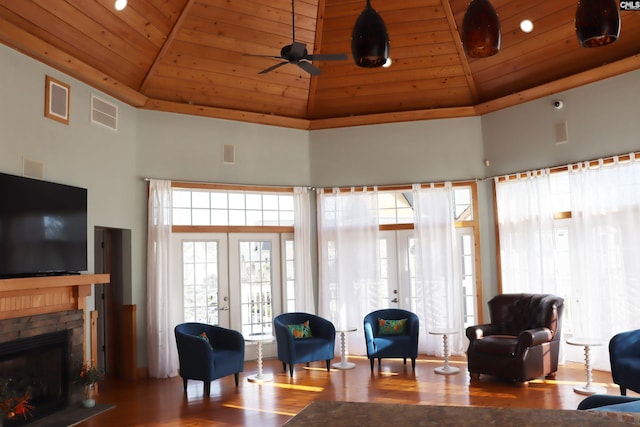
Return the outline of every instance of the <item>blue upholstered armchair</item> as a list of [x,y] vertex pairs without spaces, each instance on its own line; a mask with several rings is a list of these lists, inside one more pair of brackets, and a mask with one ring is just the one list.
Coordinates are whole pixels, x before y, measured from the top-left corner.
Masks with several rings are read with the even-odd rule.
[[[193,322],[178,324],[174,329],[179,359],[179,374],[183,379],[184,389],[186,393],[188,379],[204,381],[204,395],[209,397],[211,381],[234,373],[236,387],[238,385],[239,373],[243,371],[244,365],[245,345],[243,336],[237,331],[217,326]],[[206,333],[206,338],[202,335]]]
[[612,338],[609,343],[609,352],[612,378],[614,383],[619,385],[621,395],[626,395],[627,389],[640,393],[640,329],[619,333]]
[[[373,371],[375,360],[377,357],[379,369],[382,358],[402,358],[405,365],[407,358],[411,359],[412,368],[415,372],[415,362],[418,355],[418,344],[419,320],[416,314],[406,310],[393,308],[374,311],[366,315],[364,319],[364,332],[367,350],[367,356],[370,360],[371,370]],[[398,330],[399,333],[389,331],[399,324],[396,321],[406,319],[404,330]]]
[[[330,368],[330,361],[334,358],[335,336],[336,332],[333,323],[326,319],[309,313],[293,312],[280,314],[273,320],[276,339],[278,359],[282,361],[285,372],[288,363],[290,376],[293,376],[294,364],[299,363],[306,363],[324,360],[328,372]],[[293,327],[302,325],[307,321],[311,337],[295,337],[288,325]]]

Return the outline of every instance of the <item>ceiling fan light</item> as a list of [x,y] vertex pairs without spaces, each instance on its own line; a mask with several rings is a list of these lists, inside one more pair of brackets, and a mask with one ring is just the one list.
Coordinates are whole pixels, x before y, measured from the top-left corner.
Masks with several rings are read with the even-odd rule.
[[598,47],[607,45],[613,43],[618,39],[620,30],[620,16],[617,2],[613,0],[580,0],[576,10],[575,27],[578,40],[583,47]]
[[501,43],[501,27],[497,13],[491,4],[488,0],[472,0],[470,3],[464,16],[462,27],[462,41],[465,52],[469,57],[476,58],[482,58],[494,55],[499,52]]
[[386,63],[389,56],[389,38],[385,24],[381,17],[370,5],[370,0],[367,0],[366,6],[356,21],[352,34],[351,46],[353,58],[356,65],[366,68],[374,68],[383,66]]

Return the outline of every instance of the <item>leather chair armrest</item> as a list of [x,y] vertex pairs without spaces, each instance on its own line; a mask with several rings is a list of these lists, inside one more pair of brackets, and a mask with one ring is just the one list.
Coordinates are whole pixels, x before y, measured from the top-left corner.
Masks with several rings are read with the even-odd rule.
[[541,344],[547,342],[551,341],[553,337],[551,330],[547,328],[538,328],[536,329],[532,329],[526,330],[521,332],[518,337],[519,345],[529,347]]
[[497,325],[491,324],[483,324],[479,325],[471,326],[466,329],[466,335],[469,340],[472,341],[479,339],[485,336],[491,335],[495,335],[499,333],[499,329]]

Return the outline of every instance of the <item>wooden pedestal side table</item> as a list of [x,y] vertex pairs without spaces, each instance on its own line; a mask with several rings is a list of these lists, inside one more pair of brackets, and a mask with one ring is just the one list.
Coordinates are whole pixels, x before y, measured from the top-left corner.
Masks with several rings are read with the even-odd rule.
[[603,345],[602,341],[596,338],[574,337],[566,340],[567,344],[584,347],[586,379],[586,384],[583,386],[574,386],[574,392],[585,395],[589,395],[602,393],[606,393],[606,388],[601,386],[596,386],[592,384],[592,371],[590,353],[590,347],[599,346]]
[[257,373],[253,375],[248,376],[247,379],[250,382],[259,383],[271,381],[273,380],[273,375],[269,373],[263,373],[263,358],[262,347],[263,343],[268,342],[273,342],[275,339],[273,335],[267,334],[263,334],[259,335],[253,335],[245,336],[245,341],[250,342],[257,342]]
[[352,369],[356,366],[355,363],[349,362],[347,361],[346,332],[353,332],[357,331],[357,328],[347,328],[345,329],[341,329],[337,331],[340,335],[341,349],[341,361],[332,365],[335,368],[345,370]]
[[449,329],[432,329],[434,330],[429,330],[429,334],[434,335],[442,335],[443,339],[444,366],[435,368],[434,371],[435,373],[443,375],[448,375],[455,374],[459,373],[459,368],[450,366],[449,363],[449,351],[448,336],[453,334],[457,334],[459,332],[457,330]]

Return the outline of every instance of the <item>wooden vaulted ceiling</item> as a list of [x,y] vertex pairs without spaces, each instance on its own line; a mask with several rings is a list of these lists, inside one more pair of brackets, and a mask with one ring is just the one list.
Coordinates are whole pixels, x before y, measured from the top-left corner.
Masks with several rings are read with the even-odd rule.
[[[351,58],[350,38],[354,23],[366,4],[365,0],[295,0],[295,37],[312,53],[349,53],[347,61],[314,61],[324,73],[314,78],[291,63],[265,75],[257,74],[278,60],[245,54],[278,56],[282,47],[292,42],[291,0],[129,0],[126,10],[116,12],[113,0],[0,0],[0,38],[1,42],[137,108],[152,109],[305,129],[316,129],[437,118],[463,117],[482,114],[637,69],[640,65],[640,12],[621,12],[621,36],[613,45],[590,49],[579,46],[574,27],[577,0],[492,0],[502,25],[502,50],[492,58],[472,59],[464,54],[459,33],[469,0],[372,0],[372,5],[382,17],[388,29],[393,63],[389,68],[366,69],[357,67]],[[527,18],[534,22],[534,32],[527,34],[518,29],[521,20]]]

